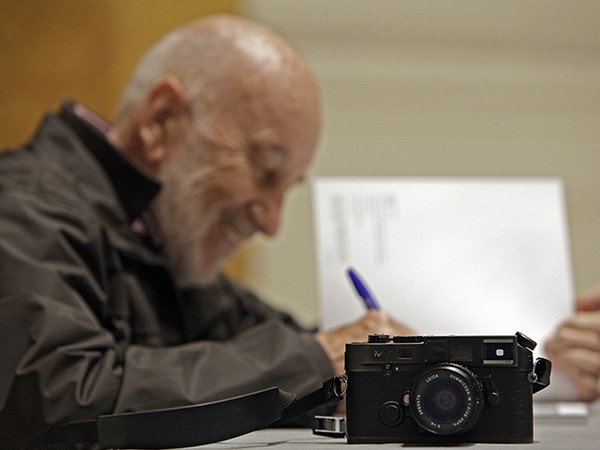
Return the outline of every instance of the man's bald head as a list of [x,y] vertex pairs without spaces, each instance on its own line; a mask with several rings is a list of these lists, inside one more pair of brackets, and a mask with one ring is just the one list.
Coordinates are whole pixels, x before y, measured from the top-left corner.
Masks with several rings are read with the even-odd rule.
[[281,90],[309,89],[315,92],[298,92],[299,95],[309,94],[316,95],[316,85],[309,70],[298,53],[280,36],[271,30],[255,22],[233,15],[216,15],[201,18],[172,31],[153,46],[139,63],[125,91],[116,116],[116,123],[139,107],[154,85],[162,78],[168,75],[173,76],[182,83],[193,108],[200,111],[215,107],[216,103],[223,102],[223,88],[231,91],[231,87],[223,84],[237,77],[237,88],[249,87],[259,82],[277,83]]

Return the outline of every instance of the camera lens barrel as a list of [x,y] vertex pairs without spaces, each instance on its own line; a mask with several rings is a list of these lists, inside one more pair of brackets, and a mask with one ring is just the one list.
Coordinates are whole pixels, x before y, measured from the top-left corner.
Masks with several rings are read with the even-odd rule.
[[432,433],[440,435],[447,435],[465,432],[477,422],[483,409],[484,393],[483,385],[477,376],[466,367],[456,364],[441,364],[429,368],[419,375],[410,393],[410,406],[414,417],[421,427]]

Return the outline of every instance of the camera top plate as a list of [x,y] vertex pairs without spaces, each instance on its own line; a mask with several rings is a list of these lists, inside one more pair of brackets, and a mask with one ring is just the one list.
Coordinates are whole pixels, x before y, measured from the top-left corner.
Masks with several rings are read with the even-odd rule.
[[381,364],[390,364],[408,367],[412,364],[456,362],[466,364],[472,367],[477,366],[518,367],[521,363],[527,370],[531,364],[531,353],[536,344],[520,332],[514,335],[465,336],[451,335],[409,336],[370,335],[367,342],[354,342],[346,345],[346,371],[359,371],[370,370]]

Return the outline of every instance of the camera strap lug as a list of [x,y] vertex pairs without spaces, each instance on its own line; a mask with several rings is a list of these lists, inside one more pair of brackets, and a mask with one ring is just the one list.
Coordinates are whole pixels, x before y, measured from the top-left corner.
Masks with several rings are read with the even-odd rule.
[[528,376],[529,380],[532,384],[533,394],[547,387],[550,383],[551,361],[545,358],[540,358],[536,359],[535,363],[534,363],[532,372]]
[[332,406],[342,400],[346,391],[346,374],[329,379],[323,383],[321,388],[303,397],[296,400],[281,411],[281,418],[273,425],[278,425],[296,417],[301,414],[305,413],[319,406],[326,405]]

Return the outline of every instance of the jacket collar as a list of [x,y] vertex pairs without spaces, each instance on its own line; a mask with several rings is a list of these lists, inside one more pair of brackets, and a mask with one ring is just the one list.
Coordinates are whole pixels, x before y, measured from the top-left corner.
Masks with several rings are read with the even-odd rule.
[[73,130],[78,136],[104,169],[131,221],[139,216],[157,194],[160,189],[160,183],[143,173],[124,153],[120,151],[109,142],[106,135],[111,126],[106,121],[80,104],[68,101],[63,104],[59,115]]

